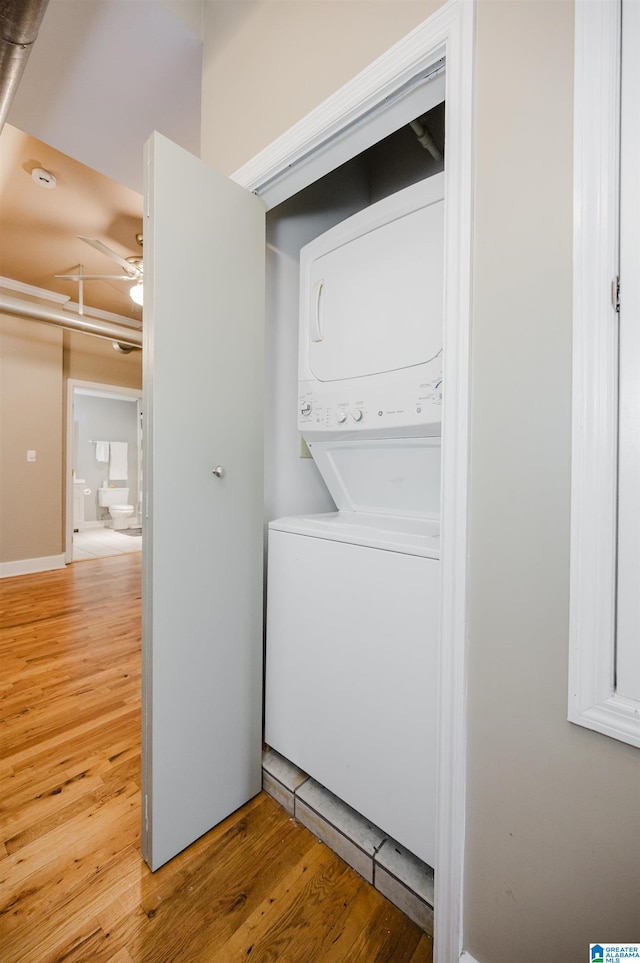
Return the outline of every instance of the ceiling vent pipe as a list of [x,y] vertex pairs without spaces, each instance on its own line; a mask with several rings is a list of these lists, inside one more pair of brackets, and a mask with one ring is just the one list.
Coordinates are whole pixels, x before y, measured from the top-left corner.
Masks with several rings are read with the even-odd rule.
[[52,324],[67,330],[76,331],[116,342],[121,345],[133,348],[142,348],[142,335],[140,331],[123,326],[91,318],[85,315],[74,317],[63,311],[33,302],[27,302],[11,296],[0,294],[0,312],[36,321]]
[[37,34],[49,0],[1,0],[0,5],[0,132],[3,127]]

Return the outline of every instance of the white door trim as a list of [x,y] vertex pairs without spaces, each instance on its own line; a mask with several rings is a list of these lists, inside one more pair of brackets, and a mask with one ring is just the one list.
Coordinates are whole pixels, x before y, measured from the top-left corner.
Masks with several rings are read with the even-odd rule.
[[640,436],[638,429],[640,418],[640,329],[637,322],[640,311],[640,275],[637,269],[640,244],[640,185],[637,174],[640,155],[640,115],[637,92],[640,87],[640,6],[635,0],[622,0],[620,119],[620,231],[619,271],[620,289],[618,376],[617,577],[615,661],[616,669],[616,694],[631,700],[640,716],[640,597],[637,592],[640,569]]
[[610,293],[610,282],[618,273],[620,2],[580,0],[576,4],[574,156],[574,271],[571,565],[569,679],[569,720],[636,746],[640,746],[640,705],[616,695],[614,688],[616,579],[617,404],[618,324]]
[[[262,195],[269,207],[300,189],[299,165],[315,152],[323,150],[331,139],[341,136],[430,69],[443,55],[446,59],[446,116],[447,158],[445,174],[445,400],[443,418],[442,579],[442,653],[439,690],[440,712],[438,850],[435,899],[436,904],[435,963],[449,963],[460,958],[462,947],[462,912],[466,761],[465,686],[466,678],[468,513],[467,508],[469,428],[469,362],[471,297],[473,78],[475,6],[473,0],[450,0],[435,14],[233,175],[236,182]],[[280,184],[276,197],[271,188],[276,181]]]
[[65,520],[64,524],[65,538],[65,546],[64,561],[66,565],[73,561],[73,466],[74,417],[74,392],[76,388],[101,391],[118,395],[142,399],[142,389],[131,388],[122,386],[74,379],[66,379],[66,422],[65,445],[66,449],[65,492]]

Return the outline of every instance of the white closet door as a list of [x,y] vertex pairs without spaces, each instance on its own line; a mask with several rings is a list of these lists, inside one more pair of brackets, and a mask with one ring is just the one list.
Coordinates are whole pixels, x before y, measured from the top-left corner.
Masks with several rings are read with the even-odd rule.
[[622,11],[621,154],[620,212],[620,280],[621,284],[619,386],[618,572],[616,658],[616,693],[623,697],[640,702],[640,173],[640,105],[637,94],[640,77],[640,4],[624,1]]
[[258,792],[261,786],[263,496],[263,346],[265,215],[263,202],[156,133],[147,144],[144,238],[144,420],[145,540],[143,550],[143,855],[154,871]]

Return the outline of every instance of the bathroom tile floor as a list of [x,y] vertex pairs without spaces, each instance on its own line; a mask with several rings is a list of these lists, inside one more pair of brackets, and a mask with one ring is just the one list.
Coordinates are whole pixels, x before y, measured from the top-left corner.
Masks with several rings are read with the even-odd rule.
[[136,552],[140,552],[142,547],[142,536],[130,536],[120,531],[116,531],[110,528],[95,527],[86,529],[82,532],[74,532],[73,539],[73,562],[107,556]]

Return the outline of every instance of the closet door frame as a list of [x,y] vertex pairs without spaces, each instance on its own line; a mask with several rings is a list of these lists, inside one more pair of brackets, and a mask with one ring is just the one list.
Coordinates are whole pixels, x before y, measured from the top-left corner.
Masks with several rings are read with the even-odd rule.
[[[262,197],[268,210],[362,149],[362,126],[371,131],[384,110],[393,111],[441,63],[446,63],[446,106],[447,158],[445,172],[445,238],[444,379],[447,389],[443,409],[443,428],[441,573],[442,581],[440,622],[442,634],[438,692],[439,743],[438,760],[437,872],[435,878],[435,901],[438,907],[434,943],[434,963],[470,958],[463,950],[463,905],[466,766],[466,685],[469,411],[472,236],[474,23],[476,3],[471,0],[451,0],[320,106],[232,175],[233,180]],[[347,154],[340,159],[339,143],[347,144]]]

